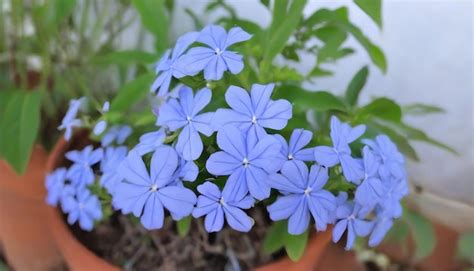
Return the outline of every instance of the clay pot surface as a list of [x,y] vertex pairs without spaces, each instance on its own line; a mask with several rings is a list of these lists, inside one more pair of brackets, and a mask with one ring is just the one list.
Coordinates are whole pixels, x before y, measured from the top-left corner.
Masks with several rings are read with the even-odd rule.
[[[53,233],[53,237],[68,268],[72,271],[91,270],[112,271],[119,270],[119,269],[96,255],[78,241],[69,229],[62,217],[59,209],[51,207],[49,207],[48,210],[49,223]],[[46,168],[47,172],[53,171],[63,161],[65,152],[66,152],[69,145],[62,137],[55,146],[48,159]]]
[[47,220],[49,210],[45,200],[46,191],[44,185],[45,169],[47,157],[47,152],[39,145],[34,147],[28,166],[24,175],[20,176],[16,174],[12,167],[5,162],[0,160],[0,241],[4,255],[10,267],[16,270],[40,271],[45,270],[52,270],[58,267],[61,263],[60,253],[56,247]]

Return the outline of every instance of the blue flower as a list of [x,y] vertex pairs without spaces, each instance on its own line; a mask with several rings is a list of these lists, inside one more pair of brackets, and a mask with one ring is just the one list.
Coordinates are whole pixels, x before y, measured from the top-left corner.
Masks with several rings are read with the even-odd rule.
[[172,77],[180,78],[186,75],[184,67],[180,65],[178,60],[182,55],[187,48],[194,42],[199,34],[198,32],[189,32],[180,37],[177,41],[172,53],[171,54],[171,50],[167,50],[162,57],[158,63],[156,69],[157,77],[152,85],[150,90],[156,93],[160,96],[164,96],[168,93]]
[[126,158],[128,150],[127,147],[121,146],[123,147],[107,147],[104,152],[104,156],[101,162],[100,167],[102,174],[100,181],[101,186],[105,187],[110,194],[113,194],[117,185],[123,180],[122,176],[118,172],[118,165]]
[[282,158],[286,161],[294,161],[298,160],[303,161],[314,161],[314,148],[303,148],[308,144],[309,144],[312,138],[313,134],[312,132],[302,129],[295,129],[292,133],[290,138],[289,145],[286,141],[281,135],[274,135],[280,142],[282,146],[281,150],[281,154]]
[[61,199],[63,195],[63,190],[66,183],[66,177],[67,169],[65,168],[59,168],[54,171],[48,175],[46,176],[46,180],[45,185],[47,190],[47,194],[46,201],[49,205],[54,206],[58,204]]
[[215,25],[209,25],[202,30],[197,38],[197,42],[207,45],[207,47],[193,47],[178,61],[181,67],[186,67],[187,75],[195,75],[204,69],[204,78],[207,80],[219,80],[222,78],[224,71],[229,71],[233,74],[237,74],[241,72],[244,66],[243,60],[242,56],[231,51],[227,50],[229,46],[250,39],[252,36],[239,27],[233,27],[227,34],[223,27]]
[[379,173],[382,179],[387,179],[391,175],[398,179],[406,178],[406,174],[404,157],[398,150],[396,145],[385,135],[378,135],[375,140],[376,141],[363,139],[363,142],[369,146],[380,161],[381,165],[379,168]]
[[76,150],[66,153],[66,158],[75,163],[68,169],[67,177],[74,185],[79,186],[83,186],[91,184],[94,180],[95,176],[93,171],[91,167],[97,163],[102,159],[103,155],[103,150],[99,148],[100,149],[93,150],[93,146],[90,145],[85,147],[81,152]]
[[222,230],[224,223],[224,215],[230,227],[238,231],[247,232],[250,230],[254,223],[253,219],[248,216],[242,209],[248,209],[253,207],[254,199],[249,195],[243,194],[237,195],[227,186],[223,189],[222,193],[216,185],[210,182],[206,182],[203,184],[198,186],[198,190],[201,194],[198,198],[197,205],[193,211],[193,216],[197,218],[205,215],[205,227],[208,232],[216,232]]
[[250,96],[246,90],[235,86],[230,86],[225,95],[226,102],[233,109],[220,109],[216,112],[213,123],[215,130],[227,124],[232,124],[237,126],[243,131],[247,133],[253,133],[259,137],[266,134],[264,128],[268,128],[278,130],[282,129],[286,126],[288,121],[292,116],[292,105],[286,100],[282,99],[274,101],[270,99],[275,84],[261,85],[255,83],[252,87]]
[[192,182],[196,180],[199,173],[199,169],[197,165],[192,161],[187,161],[181,158],[180,157],[178,167],[175,173],[173,178],[176,184],[181,185],[183,181]]
[[134,150],[138,152],[139,155],[143,155],[154,151],[158,148],[163,145],[163,142],[166,137],[166,134],[165,129],[162,128],[157,131],[144,134],[139,138],[139,142],[134,148]]
[[210,126],[210,123],[214,113],[213,112],[198,114],[210,101],[212,94],[210,90],[205,88],[197,92],[194,97],[191,87],[183,86],[180,90],[179,95],[179,99],[169,99],[159,110],[157,124],[167,126],[172,132],[182,128],[176,144],[176,149],[183,158],[187,160],[195,160],[200,156],[203,150],[203,145],[199,132],[209,137],[213,132]]
[[336,198],[329,192],[323,189],[328,179],[328,169],[317,165],[313,165],[308,174],[308,169],[305,163],[301,161],[295,161],[292,163],[284,163],[281,173],[273,174],[268,177],[268,182],[271,187],[280,191],[283,195],[279,196],[275,202],[267,207],[271,219],[275,221],[289,218],[288,223],[288,233],[295,235],[303,233],[307,228],[309,224],[311,215],[315,221],[317,231],[323,231],[327,229],[327,224],[331,222],[331,214],[336,210]]
[[354,243],[357,236],[365,237],[369,235],[374,227],[374,223],[370,221],[365,220],[366,213],[361,209],[361,206],[356,203],[346,202],[346,203],[338,207],[336,212],[336,216],[338,221],[334,227],[333,232],[333,242],[338,242],[342,236],[342,235],[347,229],[347,240],[346,244],[345,249],[348,250],[352,248]]
[[65,130],[64,138],[68,141],[70,140],[72,136],[72,132],[73,128],[77,127],[81,127],[82,123],[81,120],[76,118],[78,112],[81,106],[83,101],[86,98],[80,98],[78,99],[74,99],[69,102],[69,107],[62,121],[60,126],[57,128],[60,130]]
[[75,195],[72,194],[66,197],[62,202],[62,207],[64,212],[68,214],[67,222],[71,225],[78,221],[79,221],[79,225],[83,230],[90,231],[92,230],[94,225],[94,221],[102,219],[102,214],[101,205],[99,200],[96,196],[91,194],[89,190],[84,187],[82,188],[77,188]]
[[363,180],[356,190],[355,195],[355,201],[359,204],[365,209],[369,211],[373,209],[376,204],[381,200],[385,192],[385,189],[379,176],[378,172],[380,164],[378,160],[366,145],[363,149],[363,161],[365,176]]
[[400,202],[402,198],[406,196],[409,192],[407,183],[405,179],[397,179],[392,177],[387,180],[384,180],[383,183],[385,192],[378,203],[381,207],[381,211],[382,215],[393,218],[397,218],[401,217],[403,212],[403,208]]
[[172,216],[176,221],[184,217],[190,215],[196,201],[196,195],[190,190],[183,187],[172,185],[174,174],[178,166],[178,156],[176,152],[173,148],[164,145],[156,150],[151,158],[150,169],[149,173],[140,155],[132,150],[119,167],[119,174],[125,179],[116,188],[113,198],[113,204],[115,208],[121,209],[123,214],[133,213],[136,217],[140,217],[142,225],[147,229],[157,229],[163,227],[164,215],[164,208],[170,211]]
[[370,235],[368,244],[372,247],[378,246],[383,240],[388,231],[390,230],[393,225],[393,219],[383,216],[378,216],[375,222],[371,235]]
[[250,194],[257,199],[262,200],[269,197],[271,188],[266,182],[267,175],[278,171],[281,167],[281,160],[277,158],[281,147],[278,141],[272,136],[267,135],[258,140],[255,136],[250,135],[245,136],[236,126],[228,125],[221,128],[217,134],[217,144],[222,151],[215,152],[209,158],[206,163],[206,167],[209,173],[222,176],[230,175],[226,184],[226,188],[238,195],[245,194],[250,191]]
[[362,135],[365,131],[365,125],[360,125],[353,128],[345,123],[341,123],[337,117],[333,116],[331,119],[331,128],[330,135],[334,147],[322,146],[315,147],[315,160],[321,165],[328,167],[332,167],[340,163],[345,177],[350,182],[358,184],[364,176],[364,173],[362,167],[358,161],[351,157],[351,150],[348,144],[352,142]]
[[[93,129],[93,133],[98,136],[99,135],[103,133],[107,127],[107,123],[108,124],[106,120],[99,120],[101,121],[97,122]],[[103,105],[102,109],[102,113],[104,113],[108,112],[110,107],[110,104],[107,100]]]
[[118,125],[111,127],[108,132],[104,135],[101,141],[102,146],[105,147],[109,145],[115,141],[116,143],[120,145],[124,143],[126,139],[130,136],[132,132],[132,128],[130,126],[126,125]]

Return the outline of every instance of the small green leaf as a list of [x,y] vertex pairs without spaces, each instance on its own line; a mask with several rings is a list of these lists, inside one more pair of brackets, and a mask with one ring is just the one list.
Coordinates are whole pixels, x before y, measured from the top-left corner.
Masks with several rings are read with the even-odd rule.
[[271,254],[277,251],[283,247],[286,234],[287,234],[287,225],[286,221],[275,221],[270,227],[265,237],[262,248],[263,248],[263,252],[267,254]]
[[154,79],[155,75],[154,73],[147,73],[140,76],[135,79],[128,82],[118,90],[116,97],[112,100],[110,112],[125,111],[133,105],[142,99],[146,97],[147,93],[150,91],[149,87]]
[[403,219],[405,219],[411,230],[412,236],[415,242],[416,248],[415,252],[415,256],[418,260],[426,257],[430,255],[434,249],[436,244],[436,238],[433,225],[429,220],[422,216],[410,210],[406,209],[404,214]]
[[474,264],[474,231],[470,231],[472,232],[468,232],[461,235],[460,236],[458,240],[457,253],[458,257],[472,264]]
[[343,101],[339,98],[328,92],[324,91],[320,91],[314,92],[308,91],[297,86],[289,85],[285,85],[278,88],[274,95],[276,99],[277,98],[283,98],[291,101],[294,105],[294,110],[303,110],[312,109],[316,111],[321,111],[336,110],[345,112],[347,110],[346,106]]
[[367,105],[361,107],[357,113],[359,115],[369,115],[374,116],[381,119],[388,120],[394,122],[401,122],[402,113],[400,107],[397,103],[390,99],[386,98],[377,98]]
[[168,29],[169,31],[169,20],[168,15],[166,11],[166,5],[164,0],[133,0],[132,3],[135,8],[138,12],[140,16],[143,26],[154,35],[155,39],[155,47],[158,53],[162,53],[168,48],[169,44]]
[[345,98],[349,105],[353,106],[357,105],[358,98],[361,91],[365,84],[366,83],[369,72],[369,70],[367,66],[365,66],[359,70],[352,79],[348,86],[347,90],[346,91]]
[[307,244],[309,234],[309,230],[306,230],[303,234],[297,235],[295,235],[287,234],[285,240],[285,249],[290,259],[295,262],[299,260],[303,255]]
[[382,14],[381,16],[382,10],[382,1],[380,0],[354,0],[355,3],[381,28],[382,28]]
[[299,23],[303,15],[303,10],[306,4],[306,0],[294,0],[290,2],[286,1],[274,1],[274,9],[272,23],[268,31],[268,37],[267,37],[264,55],[264,63],[271,63],[275,56],[281,52],[285,46],[288,40],[295,30]]
[[189,232],[191,225],[192,218],[191,216],[187,216],[177,222],[177,229],[178,233],[181,237],[185,237]]
[[41,96],[39,92],[30,92],[16,91],[0,92],[0,111],[1,115],[0,120],[0,156],[10,163],[17,173],[23,174],[29,161],[34,142],[39,129]]
[[100,54],[92,58],[91,62],[95,64],[110,65],[129,65],[134,63],[145,64],[149,64],[154,62],[158,59],[158,55],[142,51],[134,50],[127,50],[125,51],[120,51],[112,52],[104,54]]
[[403,106],[402,109],[403,113],[407,115],[423,115],[439,113],[445,113],[445,111],[443,108],[431,105],[416,103],[417,104],[406,105],[408,106]]
[[332,71],[323,69],[317,66],[309,73],[309,77],[323,77],[332,76],[333,74],[333,72]]

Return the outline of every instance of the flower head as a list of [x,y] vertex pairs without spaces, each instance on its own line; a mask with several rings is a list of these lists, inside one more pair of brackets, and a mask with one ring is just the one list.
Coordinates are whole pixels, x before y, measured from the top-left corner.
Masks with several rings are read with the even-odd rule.
[[76,118],[78,112],[85,98],[80,98],[78,99],[74,99],[69,102],[69,108],[64,117],[62,121],[60,126],[57,128],[60,130],[65,130],[64,138],[68,141],[70,140],[72,136],[72,132],[73,128],[78,127],[80,127],[82,124],[81,120]]
[[237,126],[243,131],[247,133],[253,133],[259,137],[266,134],[264,128],[268,128],[278,130],[282,129],[286,126],[288,121],[292,116],[292,105],[286,100],[282,99],[274,101],[270,99],[275,84],[261,85],[255,83],[252,87],[250,95],[246,90],[235,86],[230,86],[225,95],[226,102],[232,109],[219,109],[216,113],[213,122],[215,130],[227,124],[232,124]]
[[183,181],[192,182],[196,180],[199,173],[199,169],[197,165],[192,161],[187,161],[181,158],[180,157],[178,167],[174,175],[173,179],[174,179],[176,184],[181,185]]
[[370,221],[365,220],[366,213],[362,210],[361,206],[356,203],[350,202],[346,202],[346,203],[338,207],[336,212],[336,216],[338,221],[334,227],[333,232],[333,242],[338,242],[342,236],[342,235],[347,229],[347,242],[345,248],[347,250],[351,249],[354,243],[357,236],[365,237],[369,235],[373,229],[374,223]]
[[257,199],[262,200],[269,197],[271,188],[266,182],[267,175],[278,171],[281,167],[281,160],[277,158],[281,147],[278,141],[273,137],[268,135],[259,139],[252,135],[244,135],[236,126],[228,125],[223,127],[218,131],[217,138],[217,144],[222,151],[215,152],[209,158],[206,163],[206,169],[212,174],[223,176],[230,175],[225,186],[233,193],[240,195],[248,192]]
[[119,174],[123,177],[124,181],[117,186],[113,197],[113,204],[117,209],[121,209],[123,214],[133,213],[136,217],[140,217],[141,222],[144,227],[148,229],[157,229],[163,227],[164,215],[164,208],[168,209],[175,220],[178,220],[190,214],[196,201],[196,195],[190,190],[183,187],[172,185],[174,174],[178,166],[178,156],[176,152],[173,148],[164,145],[156,150],[151,158],[150,169],[149,173],[140,155],[132,150],[119,167]]
[[378,172],[380,164],[379,162],[370,149],[366,145],[363,149],[363,164],[365,176],[361,183],[357,188],[355,194],[355,201],[359,204],[365,209],[372,210],[377,203],[381,200],[384,193],[385,193],[385,189],[379,176]]
[[110,194],[113,194],[117,185],[123,180],[122,176],[118,172],[118,165],[126,158],[128,150],[127,147],[121,146],[123,147],[107,147],[104,152],[104,156],[100,164],[100,168],[102,175],[100,181],[101,186],[105,187]]
[[281,152],[282,159],[286,161],[293,161],[297,160],[304,161],[314,161],[314,148],[304,148],[311,141],[313,134],[312,132],[302,129],[296,129],[292,132],[289,143],[280,135],[275,135],[282,145]]
[[379,173],[382,179],[387,179],[391,175],[398,179],[406,178],[405,163],[403,156],[398,150],[395,144],[385,135],[379,135],[373,140],[363,140],[363,142],[369,146],[372,150],[376,157],[378,158],[381,165],[379,168]]
[[79,225],[83,230],[90,231],[92,230],[94,225],[94,221],[98,220],[102,218],[102,211],[100,202],[97,196],[91,194],[89,190],[84,187],[80,188],[76,188],[76,193],[68,195],[62,202],[62,207],[64,212],[68,214],[67,222],[71,225],[78,221],[79,221]]
[[235,195],[227,185],[221,193],[219,188],[214,184],[210,182],[206,182],[203,184],[198,186],[198,190],[201,194],[198,198],[197,205],[193,211],[193,216],[197,218],[205,215],[205,227],[208,232],[216,232],[221,230],[224,224],[224,215],[230,227],[238,231],[248,232],[254,224],[253,219],[248,216],[242,209],[248,209],[252,207],[254,203],[254,199],[250,196],[245,194]]
[[345,123],[341,123],[337,117],[333,116],[331,119],[331,128],[330,135],[334,147],[322,146],[315,147],[315,160],[321,165],[328,167],[332,167],[340,163],[345,177],[350,182],[358,184],[364,176],[364,173],[361,164],[351,156],[351,151],[349,144],[362,135],[365,131],[365,125],[360,125],[353,128]]
[[154,151],[158,148],[163,145],[163,142],[166,137],[166,133],[164,129],[162,128],[158,130],[158,131],[146,133],[142,135],[139,139],[139,143],[134,147],[134,150],[138,152],[139,155],[143,155]]
[[209,25],[200,32],[196,41],[208,46],[204,47],[193,47],[178,61],[182,67],[186,67],[186,70],[189,75],[195,75],[204,69],[204,78],[207,80],[219,80],[222,78],[224,71],[229,71],[233,74],[237,74],[241,72],[244,66],[242,56],[234,52],[228,50],[228,47],[234,44],[245,41],[253,37],[239,27],[233,27],[227,34],[223,27],[215,25]]
[[172,132],[182,128],[176,144],[176,149],[181,156],[187,160],[195,160],[201,155],[203,148],[203,144],[198,132],[210,137],[213,132],[210,126],[210,122],[213,116],[213,112],[199,114],[202,109],[210,102],[212,94],[210,90],[206,88],[199,91],[194,96],[192,91],[189,87],[183,86],[180,90],[179,95],[179,99],[169,99],[159,110],[157,124],[167,126]]
[[93,147],[90,145],[85,147],[81,152],[76,150],[66,153],[66,158],[75,163],[68,169],[67,177],[74,185],[79,186],[85,186],[91,184],[94,180],[94,175],[93,171],[91,167],[97,163],[102,159],[103,155],[103,150],[99,148],[100,149],[93,150]]
[[47,191],[47,196],[46,201],[49,205],[56,206],[60,201],[63,195],[63,190],[66,183],[66,177],[67,169],[65,168],[59,168],[54,171],[48,175],[46,177],[46,181],[45,183]]
[[317,231],[326,230],[327,224],[331,222],[331,213],[335,211],[336,207],[336,198],[329,192],[323,189],[328,179],[328,174],[327,169],[314,164],[309,171],[305,163],[301,161],[295,161],[292,163],[284,163],[281,173],[271,174],[268,178],[268,182],[271,187],[280,191],[283,195],[279,196],[275,202],[267,207],[271,219],[275,221],[279,220],[288,219],[288,233],[295,235],[303,233],[307,228],[309,224],[311,215],[315,221]]
[[132,132],[132,128],[130,126],[126,125],[115,125],[117,126],[112,126],[109,130],[103,137],[101,141],[102,146],[104,147],[108,146],[115,141],[116,143],[120,145],[124,143],[129,136],[130,136]]
[[158,63],[156,69],[157,77],[152,85],[150,90],[156,93],[160,96],[164,96],[168,93],[172,77],[180,78],[186,75],[185,68],[179,64],[178,60],[189,46],[194,42],[199,34],[198,32],[189,32],[180,37],[177,42],[171,54],[171,50],[167,50],[162,57]]
[[[106,120],[99,120],[101,121],[97,122],[93,129],[93,133],[98,136],[99,135],[103,133],[106,129],[108,124]],[[104,113],[108,112],[110,107],[110,104],[107,100],[103,105],[102,109],[102,113]]]

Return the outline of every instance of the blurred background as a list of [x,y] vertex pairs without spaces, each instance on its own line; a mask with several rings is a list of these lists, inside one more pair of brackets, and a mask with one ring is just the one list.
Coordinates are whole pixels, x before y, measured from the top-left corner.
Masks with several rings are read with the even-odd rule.
[[[441,227],[436,226],[438,241],[444,241],[438,236],[451,236],[456,239],[459,234],[470,233],[474,228],[474,115],[473,31],[474,1],[464,0],[445,1],[441,0],[383,0],[382,10],[383,24],[380,29],[353,1],[332,1],[310,0],[304,11],[307,15],[322,7],[334,9],[343,6],[348,7],[350,20],[384,51],[388,65],[385,75],[372,64],[366,52],[351,35],[345,43],[349,47],[356,48],[355,53],[327,66],[334,71],[334,75],[307,82],[306,88],[313,90],[329,90],[336,94],[343,94],[348,83],[361,66],[369,65],[369,76],[361,97],[361,103],[369,102],[373,96],[386,96],[402,104],[425,103],[443,108],[445,112],[427,115],[422,117],[408,116],[406,122],[425,131],[433,138],[447,144],[457,151],[459,155],[422,143],[414,143],[420,162],[408,161],[408,169],[413,192],[410,196],[409,205]],[[54,88],[58,92],[50,96],[46,103],[43,117],[49,120],[39,133],[39,140],[47,145],[55,141],[48,138],[49,132],[54,131],[70,98],[91,94],[103,96],[117,89],[138,72],[126,68],[127,63],[116,59],[112,66],[106,56],[111,51],[133,50],[139,49],[156,55],[156,45],[152,34],[145,30],[136,10],[127,5],[127,1],[100,1],[78,0],[74,8],[59,0],[57,10],[52,13],[72,8],[72,13],[78,20],[86,23],[74,27],[55,28],[59,20],[46,11],[39,10],[34,17],[28,17],[20,22],[14,19],[29,11],[25,8],[43,1],[14,1],[0,0],[0,37],[17,37],[8,41],[0,40],[0,93],[16,82],[26,82],[26,88],[48,89],[52,83],[49,77],[44,78],[39,75],[51,71],[62,76],[54,77]],[[214,22],[229,11],[220,7],[212,12],[206,11],[211,1],[199,0],[176,0],[170,19],[168,34],[171,41],[183,33],[195,29],[196,19],[204,24]],[[271,21],[271,15],[261,2],[256,0],[225,0],[240,17],[267,27]],[[305,73],[310,72],[316,60],[313,55],[301,55],[302,63],[285,63]],[[38,28],[38,19],[50,17],[51,21]],[[86,17],[79,12],[85,9],[94,10]],[[51,57],[45,53],[51,45],[55,53]],[[469,248],[474,259],[474,248],[471,243]],[[152,65],[151,61],[146,60],[141,64]],[[13,17],[3,21],[7,13]]]

